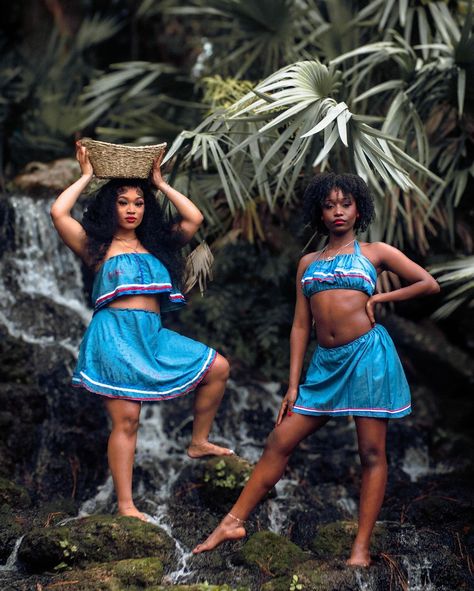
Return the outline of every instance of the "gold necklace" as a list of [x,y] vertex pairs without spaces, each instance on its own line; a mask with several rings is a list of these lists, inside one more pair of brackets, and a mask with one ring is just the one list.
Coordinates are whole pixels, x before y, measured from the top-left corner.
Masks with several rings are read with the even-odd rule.
[[[355,238],[343,245],[337,250],[335,254],[330,256],[323,259],[321,260],[330,261],[331,261],[335,259],[342,249],[348,246],[352,243],[355,242]],[[324,252],[328,250],[328,245],[326,245],[322,250],[316,260],[317,260],[321,257]]]
[[[138,248],[139,240],[137,237],[129,239],[127,239],[119,237],[114,236],[114,239],[122,242],[126,248],[127,248],[133,251],[132,252],[136,253],[138,252]],[[135,240],[136,241],[135,246],[133,246],[126,243],[131,242]]]

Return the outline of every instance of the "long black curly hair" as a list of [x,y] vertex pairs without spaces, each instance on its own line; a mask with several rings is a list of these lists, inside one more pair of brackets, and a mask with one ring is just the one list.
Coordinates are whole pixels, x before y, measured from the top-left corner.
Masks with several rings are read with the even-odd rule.
[[375,212],[373,199],[365,182],[359,176],[352,174],[336,174],[332,172],[318,175],[314,177],[306,189],[303,196],[303,218],[305,223],[310,225],[312,229],[327,236],[328,230],[322,220],[322,206],[324,201],[333,189],[339,189],[345,195],[350,195],[354,198],[359,216],[356,221],[354,229],[361,232],[365,231],[375,218]]
[[163,209],[156,198],[152,186],[148,181],[139,179],[112,179],[100,188],[89,200],[83,215],[82,224],[87,236],[87,246],[89,257],[89,266],[93,271],[103,259],[111,243],[117,228],[116,199],[124,187],[137,188],[142,192],[145,206],[143,220],[136,230],[137,237],[145,249],[157,257],[167,268],[175,285],[179,287],[181,284],[184,262],[180,252],[179,233],[171,229],[178,220],[165,215]]

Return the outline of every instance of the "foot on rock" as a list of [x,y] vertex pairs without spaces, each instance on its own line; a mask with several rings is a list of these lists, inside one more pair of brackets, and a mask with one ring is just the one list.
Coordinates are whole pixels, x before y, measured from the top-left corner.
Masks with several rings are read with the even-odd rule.
[[213,550],[222,543],[226,541],[233,541],[245,537],[246,531],[242,524],[227,516],[224,519],[208,537],[203,543],[197,545],[193,550],[193,554],[198,554],[204,552]]
[[149,521],[146,515],[145,515],[139,511],[136,507],[132,506],[130,507],[125,507],[123,508],[119,507],[119,515],[122,516],[127,516],[134,517],[142,521],[147,522]]
[[235,452],[233,450],[216,445],[207,441],[202,443],[191,443],[187,451],[188,456],[193,459],[196,459],[208,456],[227,456],[234,455]]
[[371,564],[371,559],[370,554],[368,550],[364,548],[358,548],[354,546],[352,550],[350,558],[346,561],[346,565],[353,567],[363,567],[368,568]]

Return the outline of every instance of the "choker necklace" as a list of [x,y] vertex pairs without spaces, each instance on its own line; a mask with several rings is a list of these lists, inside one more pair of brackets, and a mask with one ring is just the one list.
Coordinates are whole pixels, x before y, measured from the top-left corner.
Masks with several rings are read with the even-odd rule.
[[[331,261],[335,259],[342,249],[348,246],[352,243],[355,242],[355,238],[343,245],[337,250],[335,254],[324,258],[323,260],[327,261]],[[323,254],[323,253],[327,251],[329,245],[326,245],[322,250],[316,260],[318,260]]]

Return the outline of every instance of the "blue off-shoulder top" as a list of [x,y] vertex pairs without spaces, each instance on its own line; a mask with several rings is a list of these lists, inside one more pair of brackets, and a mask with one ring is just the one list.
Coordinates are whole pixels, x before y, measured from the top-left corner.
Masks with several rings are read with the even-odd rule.
[[317,259],[310,264],[303,274],[301,281],[303,293],[308,298],[319,292],[332,289],[347,289],[361,291],[370,296],[374,293],[376,286],[377,272],[374,266],[369,259],[362,254],[359,244],[356,240],[354,243],[354,253],[340,254],[330,259]]
[[155,294],[160,295],[160,311],[166,312],[179,307],[187,302],[182,293],[173,287],[169,272],[160,260],[150,253],[124,253],[110,257],[104,262],[95,276],[92,291],[92,300],[95,312],[119,297],[132,295]]

